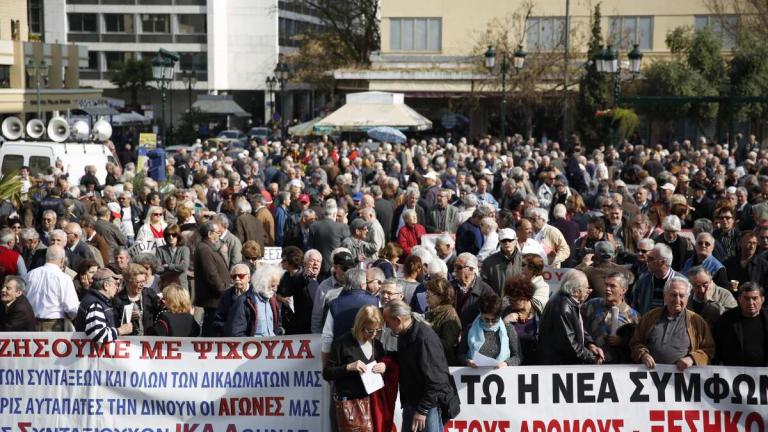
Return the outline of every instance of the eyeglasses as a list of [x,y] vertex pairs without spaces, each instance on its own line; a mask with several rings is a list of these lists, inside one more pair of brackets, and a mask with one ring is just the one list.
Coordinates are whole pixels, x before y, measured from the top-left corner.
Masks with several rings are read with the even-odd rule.
[[177,238],[179,237],[179,235],[174,233],[170,233],[172,234],[168,234],[168,237]]
[[454,267],[454,271],[460,271],[464,269],[473,269],[473,267],[460,265],[459,264],[455,264]]
[[711,246],[712,244],[711,242],[701,241],[697,242],[697,245],[702,246]]
[[153,213],[152,216],[163,216],[163,213]]
[[652,250],[638,249],[637,252],[639,254],[646,254],[650,252]]
[[370,336],[375,335],[383,331],[381,330],[383,329],[364,329],[365,333]]
[[733,216],[728,216],[722,215],[724,216],[719,216],[715,218],[718,219],[723,219],[728,220],[733,219]]
[[516,241],[513,239],[504,239],[499,242],[503,243],[510,243]]
[[246,259],[250,261],[256,261],[260,259],[260,258],[255,256],[247,257],[248,256],[244,257]]
[[377,283],[381,283],[381,281],[377,279],[373,279],[371,280],[367,280],[367,284]]
[[236,279],[244,279],[248,277],[250,275],[246,273],[242,273],[240,274],[232,274],[231,276]]

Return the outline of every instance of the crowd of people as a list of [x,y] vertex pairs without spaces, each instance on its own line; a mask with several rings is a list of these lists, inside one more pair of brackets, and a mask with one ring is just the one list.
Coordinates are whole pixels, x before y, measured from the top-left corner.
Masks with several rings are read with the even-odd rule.
[[[371,430],[387,430],[398,388],[408,430],[442,431],[442,424],[458,412],[458,400],[448,372],[448,366],[505,368],[520,365],[601,364],[673,364],[680,370],[710,364],[768,366],[768,316],[762,306],[768,275],[768,149],[751,136],[738,138],[735,147],[701,139],[652,146],[634,145],[588,149],[574,136],[565,143],[539,142],[516,135],[501,141],[488,136],[472,142],[450,136],[400,144],[322,140],[251,143],[245,148],[223,148],[211,142],[167,157],[166,180],[152,180],[133,164],[109,164],[103,184],[89,170],[76,185],[59,166],[37,176],[21,168],[22,199],[0,204],[0,270],[5,279],[0,298],[0,331],[82,331],[96,342],[107,343],[127,334],[218,337],[263,337],[320,333],[324,377],[333,383],[339,430],[351,430],[364,418]],[[385,388],[369,396],[358,377],[374,361],[372,372],[385,375]],[[544,276],[548,273],[563,276],[554,290]],[[279,248],[279,260],[264,259],[266,252]]]

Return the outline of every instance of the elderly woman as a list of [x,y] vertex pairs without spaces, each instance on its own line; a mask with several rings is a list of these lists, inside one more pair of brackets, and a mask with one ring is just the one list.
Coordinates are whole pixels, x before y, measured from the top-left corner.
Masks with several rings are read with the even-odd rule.
[[425,315],[425,319],[440,338],[449,366],[456,365],[455,349],[462,331],[461,326],[461,322],[453,305],[455,295],[453,286],[444,278],[435,278],[426,283],[426,301],[428,309]]
[[178,284],[170,284],[163,289],[163,302],[165,306],[165,310],[158,315],[157,319],[152,327],[147,329],[147,334],[150,335],[180,337],[198,337],[200,334],[200,327],[193,315],[194,309],[192,306],[189,291],[184,287]]
[[159,247],[156,251],[156,255],[160,263],[158,274],[163,281],[176,280],[184,289],[189,289],[189,285],[187,273],[190,263],[190,251],[188,247],[184,245],[184,240],[181,235],[180,226],[173,224],[167,227],[164,233],[165,241],[165,245]]
[[519,276],[508,279],[505,284],[503,292],[505,301],[508,305],[502,313],[504,322],[512,325],[518,337],[522,359],[521,365],[536,365],[536,352],[540,317],[540,313],[534,306],[534,294],[536,287],[529,278]]
[[138,255],[134,259],[134,263],[138,264],[145,268],[147,278],[145,284],[145,288],[152,290],[158,293],[161,291],[162,287],[160,287],[160,277],[157,275],[161,266],[160,262],[156,255],[149,253],[143,253]]
[[426,230],[424,226],[417,223],[417,214],[415,210],[407,209],[403,211],[402,216],[404,224],[399,230],[397,236],[397,241],[403,250],[403,258],[411,254],[412,248],[420,244],[421,237],[426,234]]
[[123,273],[126,284],[125,289],[118,293],[113,299],[113,306],[116,314],[121,317],[121,324],[131,322],[133,326],[133,330],[132,335],[145,335],[145,329],[152,327],[158,314],[162,309],[161,301],[154,290],[145,289],[145,285],[147,281],[147,272],[145,266],[133,263],[127,266],[127,270]]
[[472,367],[478,367],[477,361],[481,358],[486,361],[493,359],[495,369],[518,365],[521,361],[516,331],[512,325],[503,321],[501,317],[502,299],[494,293],[481,296],[479,302],[479,309],[480,313],[462,335],[458,350],[457,359],[459,364]]
[[499,246],[498,225],[496,221],[493,217],[486,217],[481,220],[480,230],[484,238],[483,245],[477,255],[480,262],[484,260],[489,256],[497,251]]
[[159,206],[151,206],[148,211],[144,224],[140,227],[136,236],[136,243],[142,243],[146,246],[141,250],[146,250],[153,253],[156,248],[165,244],[164,231],[167,226],[164,218],[166,213],[163,208]]
[[323,370],[323,378],[334,383],[334,398],[336,402],[337,426],[340,432],[364,431],[373,431],[373,420],[370,414],[367,418],[368,423],[366,428],[351,427],[351,423],[359,424],[362,419],[358,418],[349,418],[349,404],[364,404],[360,411],[354,411],[357,415],[371,412],[370,398],[360,377],[366,370],[366,365],[372,362],[376,362],[372,369],[372,373],[383,374],[386,370],[386,365],[380,361],[384,354],[384,349],[376,337],[383,329],[384,321],[381,313],[377,307],[370,305],[365,305],[358,311],[351,331],[337,338],[332,344],[327,363]]

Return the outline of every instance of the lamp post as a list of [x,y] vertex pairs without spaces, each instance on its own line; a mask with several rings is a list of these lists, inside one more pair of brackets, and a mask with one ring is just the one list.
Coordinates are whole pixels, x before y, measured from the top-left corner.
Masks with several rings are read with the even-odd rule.
[[162,138],[162,144],[166,146],[165,110],[166,97],[166,92],[168,84],[173,78],[174,70],[174,60],[159,53],[152,60],[152,70],[153,78],[157,81],[161,91],[160,129],[160,135]]
[[197,73],[193,70],[184,70],[180,75],[182,80],[185,84],[187,88],[188,94],[188,112],[192,113],[191,112],[192,106],[192,90],[197,81]]
[[37,118],[42,121],[41,96],[41,86],[43,80],[47,79],[49,71],[49,67],[43,59],[39,63],[32,60],[30,60],[26,69],[29,79],[34,81],[36,89],[37,113]]
[[[502,54],[499,71],[501,78],[502,95],[500,107],[500,138],[503,143],[506,139],[506,81],[509,70],[509,64],[506,52]],[[523,69],[527,54],[520,44],[513,55],[513,66],[517,74]],[[490,45],[485,53],[485,66],[488,70],[490,74],[493,74],[496,64],[496,49]]]
[[277,84],[277,78],[274,76],[270,76],[266,78],[267,96],[266,94],[267,100],[267,104],[269,108],[269,116],[270,122],[273,118],[275,110],[274,103],[274,90]]
[[638,44],[634,44],[632,49],[627,56],[629,60],[622,68],[622,63],[619,59],[619,53],[609,44],[606,49],[601,48],[595,59],[596,68],[598,72],[611,75],[613,82],[613,108],[619,107],[621,100],[621,74],[623,70],[628,70],[633,78],[637,76],[640,72],[642,64],[642,59],[644,55],[641,51]]
[[288,64],[282,61],[282,57],[280,57],[274,71],[274,74],[278,84],[279,84],[281,105],[281,113],[280,124],[281,140],[285,140],[285,113],[286,109],[285,104],[285,87],[290,76],[290,72]]

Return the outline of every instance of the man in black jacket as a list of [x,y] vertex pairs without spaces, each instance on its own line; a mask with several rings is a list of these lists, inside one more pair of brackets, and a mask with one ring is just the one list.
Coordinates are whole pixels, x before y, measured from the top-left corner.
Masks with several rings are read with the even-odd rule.
[[450,375],[447,362],[440,339],[428,324],[413,319],[410,308],[401,301],[393,301],[385,305],[383,312],[385,323],[398,337],[398,346],[397,357],[400,367],[399,385],[400,389],[400,399],[403,409],[401,430],[406,431],[441,432],[447,420],[451,419],[458,415],[460,402]]
[[480,298],[484,295],[494,293],[493,289],[486,283],[481,278],[478,274],[478,261],[476,256],[470,253],[465,252],[457,256],[454,265],[454,280],[451,282],[455,289],[455,297],[454,306],[461,320],[462,328],[470,325],[479,314],[479,308],[478,303]]
[[579,309],[580,305],[589,295],[590,291],[587,277],[583,272],[574,269],[565,274],[561,283],[560,291],[551,298],[544,310],[540,321],[539,338],[539,363],[545,365],[596,364],[601,364],[605,357],[603,351],[593,342],[591,337],[584,329]]
[[768,313],[762,308],[764,301],[764,288],[750,281],[740,286],[738,300],[739,307],[727,311],[721,315],[713,330],[713,335],[717,349],[717,361],[727,366],[752,366],[763,367],[768,366]]

